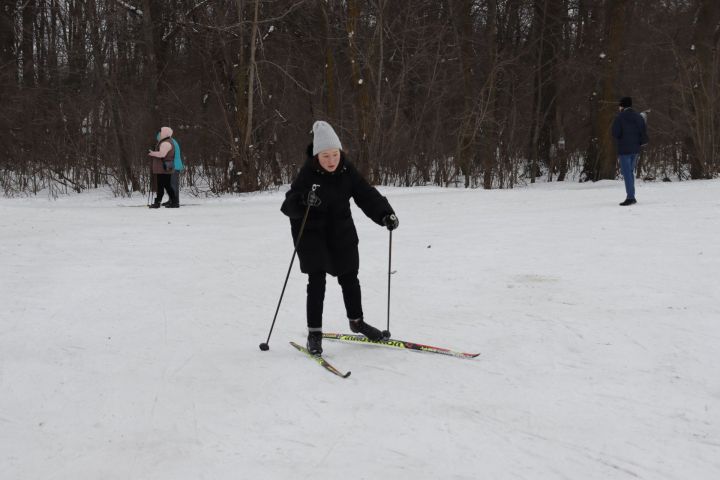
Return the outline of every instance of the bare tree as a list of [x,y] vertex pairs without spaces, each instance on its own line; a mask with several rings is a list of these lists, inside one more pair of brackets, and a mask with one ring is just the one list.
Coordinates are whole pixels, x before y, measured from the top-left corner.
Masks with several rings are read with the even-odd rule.
[[146,189],[150,181],[146,153],[160,124],[173,125],[187,160],[186,186],[198,194],[253,191],[289,181],[303,161],[312,121],[325,118],[339,130],[349,157],[376,183],[402,185],[435,184],[510,188],[525,181],[564,179],[596,180],[615,177],[615,152],[609,132],[619,94],[629,94],[652,111],[650,124],[651,145],[643,156],[641,171],[646,178],[705,178],[718,175],[720,105],[718,51],[720,3],[709,0],[686,0],[675,2],[608,0],[379,0],[335,2],[320,0],[152,0],[32,0],[0,2],[0,187],[7,194],[47,191],[53,194],[107,185],[119,195]]
[[708,178],[717,172],[720,160],[720,109],[720,75],[720,54],[718,50],[720,43],[720,3],[710,0],[696,0],[695,5],[696,12],[695,25],[690,49],[693,54],[685,67],[685,81],[681,93],[685,105],[689,106],[688,117],[688,129],[692,152],[690,158],[690,172],[692,178]]
[[604,8],[605,22],[603,42],[596,54],[600,65],[600,75],[591,95],[593,126],[588,153],[588,159],[585,165],[586,178],[592,180],[611,179],[616,178],[617,164],[614,146],[610,131],[613,118],[617,110],[619,77],[622,54],[624,46],[624,31],[626,20],[626,0],[605,0]]
[[14,50],[15,39],[14,20],[17,2],[9,0],[4,0],[0,2],[0,101],[5,93],[4,91],[15,84],[17,76],[16,56]]
[[560,54],[562,38],[562,20],[564,4],[563,0],[534,0],[533,41],[535,47],[537,62],[535,70],[533,112],[530,140],[529,157],[529,172],[532,183],[540,173],[539,163],[543,164],[547,170],[550,179],[555,172],[555,166],[554,162],[556,138],[556,108],[558,91],[557,80],[557,65]]

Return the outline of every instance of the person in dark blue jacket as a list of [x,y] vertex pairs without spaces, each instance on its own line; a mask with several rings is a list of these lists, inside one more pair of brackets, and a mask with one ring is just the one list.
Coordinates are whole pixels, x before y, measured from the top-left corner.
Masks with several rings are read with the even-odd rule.
[[[327,274],[336,276],[341,288],[350,328],[353,332],[362,334],[373,341],[383,338],[382,332],[364,321],[358,275],[359,265],[358,236],[351,213],[349,199],[353,199],[362,212],[377,224],[391,230],[398,227],[399,221],[387,199],[368,183],[346,156],[336,132],[327,122],[318,121],[313,124],[313,142],[308,148],[306,161],[286,194],[281,211],[290,218],[292,236],[297,248],[301,272],[308,274],[306,311],[308,331],[307,349],[314,355],[322,354],[322,318]],[[301,238],[300,233],[306,210],[307,216]]]
[[648,138],[645,120],[640,114],[632,109],[632,97],[622,97],[619,103],[619,112],[612,125],[612,135],[615,140],[621,172],[624,180],[626,192],[626,199],[619,205],[624,206],[636,204],[634,181],[634,172],[641,147],[648,143]]

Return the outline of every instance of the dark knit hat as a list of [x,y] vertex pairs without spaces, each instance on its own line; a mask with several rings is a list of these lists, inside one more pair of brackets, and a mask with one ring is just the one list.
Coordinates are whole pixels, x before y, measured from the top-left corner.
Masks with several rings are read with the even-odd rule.
[[630,97],[622,97],[619,102],[619,106],[623,108],[627,108],[632,107],[632,98]]

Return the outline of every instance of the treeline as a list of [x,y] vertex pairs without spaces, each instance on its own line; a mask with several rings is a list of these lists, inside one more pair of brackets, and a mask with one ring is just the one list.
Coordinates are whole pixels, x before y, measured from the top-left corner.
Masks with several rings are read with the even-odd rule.
[[519,182],[606,179],[616,177],[616,163],[609,129],[620,96],[632,96],[638,110],[647,110],[651,145],[642,156],[639,175],[657,179],[710,178],[720,172],[720,2],[714,0],[21,0],[0,0],[0,186],[6,195],[44,190],[65,191],[110,185],[119,195],[148,188],[148,148],[154,146],[154,135],[163,124],[174,128],[189,167],[182,181],[198,192],[240,192],[264,189],[290,181],[304,157],[312,121],[323,118],[336,127],[351,158],[374,183],[398,185],[436,184],[508,189]]

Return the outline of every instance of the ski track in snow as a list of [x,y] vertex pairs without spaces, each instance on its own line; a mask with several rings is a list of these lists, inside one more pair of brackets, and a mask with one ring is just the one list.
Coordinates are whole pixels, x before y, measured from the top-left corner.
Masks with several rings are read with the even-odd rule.
[[[621,182],[607,181],[590,184],[541,184],[505,191],[462,190],[427,187],[381,189],[399,214],[400,227],[393,235],[391,331],[396,338],[482,354],[473,360],[325,340],[325,358],[340,370],[354,372],[345,380],[330,374],[287,343],[304,343],[305,278],[294,264],[268,353],[257,348],[267,335],[293,249],[287,220],[279,211],[283,191],[208,199],[187,199],[194,206],[176,210],[117,207],[143,204],[146,198],[116,199],[103,190],[49,201],[42,198],[0,199],[0,479],[213,479],[259,478],[430,479],[594,479],[713,480],[720,478],[720,374],[716,352],[720,339],[720,180],[676,183],[640,183],[636,207],[617,207],[624,194]],[[364,311],[368,322],[385,328],[388,233],[352,208],[359,234]],[[348,331],[339,286],[329,277],[325,307],[325,330]]]

